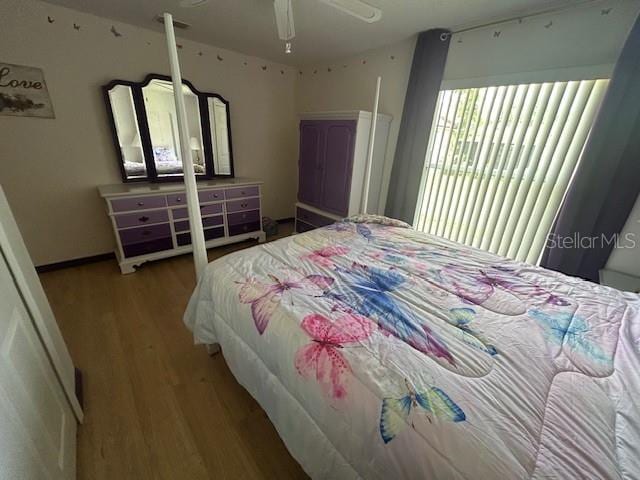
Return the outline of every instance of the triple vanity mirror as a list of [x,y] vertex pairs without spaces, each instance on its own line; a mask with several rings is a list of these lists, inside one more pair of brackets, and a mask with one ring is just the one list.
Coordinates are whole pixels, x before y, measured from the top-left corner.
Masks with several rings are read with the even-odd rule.
[[[181,179],[183,174],[172,82],[170,77],[150,73],[141,83],[115,80],[103,87],[104,94],[112,125],[123,181],[168,181]],[[183,88],[187,117],[189,140],[196,178],[233,177],[233,162],[229,110],[229,103],[222,97],[214,93],[199,92],[189,81],[183,80]]]

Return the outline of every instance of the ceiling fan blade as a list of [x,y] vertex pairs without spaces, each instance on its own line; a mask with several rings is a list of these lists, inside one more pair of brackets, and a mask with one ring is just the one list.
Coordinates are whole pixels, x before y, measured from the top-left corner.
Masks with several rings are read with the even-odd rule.
[[293,20],[292,0],[274,0],[274,9],[279,37],[281,40],[288,41],[295,37],[295,30]]
[[368,23],[374,23],[382,19],[382,11],[378,8],[372,6],[360,0],[318,0],[320,1]]

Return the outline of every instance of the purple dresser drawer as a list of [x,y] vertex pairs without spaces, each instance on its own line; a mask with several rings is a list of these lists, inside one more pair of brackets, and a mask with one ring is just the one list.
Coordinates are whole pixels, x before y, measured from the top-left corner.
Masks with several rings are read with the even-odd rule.
[[169,206],[185,205],[187,204],[186,193],[178,193],[180,194],[175,194],[167,195],[167,202]]
[[229,225],[229,236],[239,235],[244,233],[253,232],[260,230],[260,223],[259,221],[253,222],[240,224],[236,225]]
[[[222,204],[216,204],[214,205],[208,205],[200,207],[201,211],[201,215],[208,215],[221,214],[223,210]],[[187,208],[178,208],[173,210],[173,219],[185,219],[189,217]]]
[[214,227],[216,228],[205,229],[204,232],[205,240],[207,241],[215,239],[224,237],[225,233],[224,232],[224,227]]
[[189,232],[185,232],[187,233],[178,234],[176,237],[178,247],[179,246],[183,246],[191,244],[191,236]]
[[[203,227],[205,228],[223,225],[224,224],[223,215],[218,215],[214,216],[208,217],[202,219]],[[190,227],[189,220],[180,221],[174,222],[174,228],[176,232],[180,232],[189,231]]]
[[176,232],[182,232],[187,231],[190,229],[190,225],[188,220],[186,220],[182,221],[174,222],[174,228]]
[[217,189],[215,190],[205,190],[198,193],[200,203],[204,203],[220,201],[225,199],[224,189]]
[[252,210],[249,211],[234,213],[227,215],[227,221],[228,225],[235,225],[243,223],[255,222],[260,220],[260,210]]
[[[204,230],[205,241],[211,240],[224,237],[224,227],[217,227]],[[182,246],[191,244],[191,236],[188,232],[177,235],[177,242],[179,246]]]
[[249,210],[254,210],[260,208],[260,198],[252,198],[250,199],[238,200],[227,202],[227,212],[231,213],[240,211]]
[[127,245],[159,239],[165,237],[171,238],[171,232],[169,224],[159,224],[157,225],[152,225],[144,227],[138,227],[119,231],[120,238],[123,245]]
[[157,210],[153,211],[149,211],[140,213],[134,213],[115,215],[114,219],[118,228],[122,228],[166,222],[168,221],[168,214],[167,210]]
[[223,210],[223,208],[222,204],[215,204],[211,205],[205,205],[200,207],[201,213],[201,215],[208,215],[221,214]]
[[171,238],[160,238],[160,239],[144,242],[136,243],[128,245],[123,245],[123,251],[126,258],[134,257],[151,253],[173,249],[173,242]]
[[333,219],[302,208],[298,207],[296,213],[296,218],[306,223],[317,227],[321,227],[335,223],[336,220]]
[[247,186],[245,187],[241,187],[226,189],[225,194],[227,200],[231,199],[258,196],[259,194],[259,186]]
[[172,214],[173,219],[181,219],[188,218],[188,209],[186,208],[176,208],[178,209],[173,209]]
[[149,196],[145,197],[133,197],[111,200],[111,204],[113,212],[126,211],[131,211],[166,207],[166,201],[164,196]]
[[202,219],[203,226],[204,228],[216,226],[225,224],[224,223],[223,216],[221,215],[217,215],[215,216],[207,217]]

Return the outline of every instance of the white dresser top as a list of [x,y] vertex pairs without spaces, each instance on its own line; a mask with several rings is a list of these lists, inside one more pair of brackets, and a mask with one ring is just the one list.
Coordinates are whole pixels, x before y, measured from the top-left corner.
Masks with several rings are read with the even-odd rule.
[[[141,195],[157,193],[163,193],[180,192],[185,191],[185,186],[183,182],[152,183],[147,182],[125,183],[99,186],[98,191],[103,198],[122,196]],[[237,178],[223,178],[197,182],[197,186],[198,190],[218,187],[230,187],[246,185],[255,185],[262,184],[262,181],[253,179],[235,177]]]

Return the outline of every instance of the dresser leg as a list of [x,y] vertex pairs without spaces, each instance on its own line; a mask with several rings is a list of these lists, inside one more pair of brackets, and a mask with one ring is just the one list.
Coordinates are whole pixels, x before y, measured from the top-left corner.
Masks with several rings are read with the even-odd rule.
[[134,265],[130,264],[120,264],[121,273],[124,275],[133,273],[136,271]]
[[258,237],[258,242],[260,243],[264,243],[266,240],[266,234],[263,232],[261,232]]

